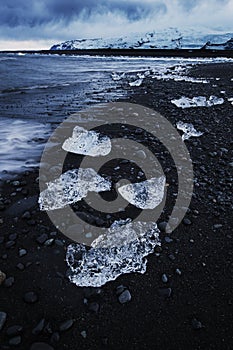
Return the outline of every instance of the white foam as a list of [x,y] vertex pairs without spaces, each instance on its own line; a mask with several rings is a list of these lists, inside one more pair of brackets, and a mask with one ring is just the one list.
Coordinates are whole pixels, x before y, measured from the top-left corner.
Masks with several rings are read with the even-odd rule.
[[183,109],[187,108],[196,107],[210,107],[215,105],[219,105],[224,103],[224,99],[223,98],[219,98],[215,96],[210,96],[210,98],[209,99],[205,98],[207,97],[201,96],[190,98],[182,96],[180,99],[175,99],[170,101],[178,107]]
[[78,286],[86,286],[99,287],[123,274],[135,272],[140,273],[145,273],[147,262],[146,256],[153,253],[154,249],[159,244],[159,231],[156,224],[152,222],[130,222],[128,220],[116,222],[108,229],[106,234],[100,236],[92,243],[92,247],[88,250],[83,244],[70,244],[67,249],[66,260],[70,269],[69,274],[70,281]]
[[0,144],[0,177],[5,176],[2,171],[13,172],[19,172],[26,168],[28,169],[39,166],[39,158],[43,149],[45,142],[49,136],[50,130],[50,125],[34,122],[30,120],[26,121],[10,119],[0,119],[0,126],[1,133]]
[[138,208],[143,209],[153,209],[159,205],[162,201],[164,196],[164,191],[166,180],[165,176],[162,176],[158,178],[154,178],[138,183],[128,184],[118,188],[118,190],[122,197],[130,203]]
[[184,132],[183,136],[182,134],[182,139],[183,141],[188,139],[193,136],[194,137],[199,137],[203,135],[203,133],[196,130],[193,125],[188,123],[184,123],[181,121],[179,121],[176,125],[178,130],[180,130]]
[[47,189],[41,192],[38,201],[40,205],[40,210],[49,210],[47,211],[63,208],[68,205],[75,203],[86,197],[89,191],[95,192],[99,192],[111,190],[111,185],[110,181],[106,180],[95,172],[95,170],[90,168],[84,169],[80,168],[78,169],[70,170],[64,173],[58,178],[51,182],[47,183]]
[[65,151],[69,152],[83,155],[96,156],[105,156],[111,152],[111,141],[109,137],[105,136],[101,136],[98,132],[85,130],[83,127],[76,126],[73,131],[72,137],[69,138],[63,143],[62,147]]

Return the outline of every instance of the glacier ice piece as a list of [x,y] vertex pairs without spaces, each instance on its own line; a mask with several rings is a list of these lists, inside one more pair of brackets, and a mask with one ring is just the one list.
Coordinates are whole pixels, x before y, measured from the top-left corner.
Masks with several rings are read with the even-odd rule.
[[98,156],[105,156],[111,152],[111,141],[109,137],[105,136],[101,136],[98,132],[92,131],[87,130],[82,127],[76,126],[73,130],[72,137],[69,138],[63,143],[62,147],[65,151],[77,154],[93,156],[93,157]]
[[86,286],[99,287],[123,274],[135,272],[145,274],[147,261],[146,256],[153,253],[155,246],[160,245],[159,236],[159,231],[155,222],[130,222],[130,220],[120,221],[116,222],[108,229],[106,233],[100,236],[92,243],[92,247],[88,250],[83,244],[70,244],[67,249],[66,260],[69,267],[69,277],[70,281],[78,286]]
[[112,76],[112,80],[114,81],[118,81],[124,78],[125,77],[125,73],[119,74],[115,72],[114,72],[110,75]]
[[96,173],[94,169],[88,168],[84,169],[80,168],[78,169],[70,170],[64,173],[58,178],[51,182],[47,183],[47,189],[46,189],[40,193],[39,200],[40,210],[52,210],[64,208],[66,206],[77,202],[86,197],[89,191],[96,192],[109,191],[111,188],[111,182],[105,179]]
[[129,83],[130,86],[132,87],[137,86],[137,87],[141,86],[141,85],[143,81],[142,77],[141,79],[136,79],[138,80]]
[[203,132],[201,132],[197,131],[191,123],[185,123],[181,121],[179,121],[176,125],[178,130],[180,130],[184,132],[183,136],[182,134],[182,139],[183,141],[188,139],[193,136],[194,137],[199,137],[203,135]]
[[152,178],[148,180],[138,183],[128,184],[118,188],[118,190],[122,197],[128,201],[131,204],[141,209],[153,209],[159,205],[162,201],[164,196],[164,191],[166,178],[163,176],[156,178]]
[[183,109],[187,108],[196,107],[210,107],[215,105],[219,105],[224,103],[224,99],[223,98],[219,98],[215,96],[210,96],[208,100],[205,96],[192,97],[194,98],[188,98],[183,96],[179,99],[170,100],[172,101],[170,102],[174,104],[178,107]]

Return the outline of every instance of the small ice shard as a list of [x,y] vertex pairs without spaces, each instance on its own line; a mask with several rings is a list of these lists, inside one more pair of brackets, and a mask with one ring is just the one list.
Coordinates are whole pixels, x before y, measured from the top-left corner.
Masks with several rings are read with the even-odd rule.
[[125,77],[125,73],[119,74],[118,74],[114,72],[113,72],[111,76],[114,81],[118,81],[124,78]]
[[233,98],[228,98],[228,102],[231,102],[232,106],[233,104]]
[[141,86],[141,85],[143,81],[143,79],[136,79],[138,80],[129,83],[130,86],[132,87],[137,86]]
[[210,96],[209,99],[203,96],[194,97],[192,98],[193,99],[182,96],[180,99],[177,99],[171,100],[171,103],[175,104],[177,107],[182,108],[201,107],[210,107],[215,105],[219,105],[224,103],[224,99],[223,98],[219,98],[215,96]]
[[76,126],[73,131],[72,137],[68,138],[63,144],[62,147],[65,151],[78,154],[85,155],[94,156],[92,157],[99,156],[105,156],[111,152],[111,141],[109,137],[105,136],[101,136],[98,132],[85,130],[83,127]]
[[58,178],[51,182],[47,183],[47,189],[41,192],[39,198],[38,202],[40,206],[40,210],[52,210],[64,208],[66,206],[77,202],[86,197],[89,191],[96,192],[109,191],[111,188],[111,182],[105,179],[96,173],[94,169],[89,168],[85,169],[80,168],[78,169],[70,170],[64,173]]
[[193,136],[194,137],[199,137],[203,135],[203,132],[200,132],[195,129],[193,125],[188,123],[184,123],[181,121],[179,121],[176,125],[178,130],[180,130],[184,132],[183,136],[182,134],[182,139],[183,141],[188,139]]
[[123,274],[135,272],[145,274],[147,261],[146,256],[153,253],[155,246],[160,245],[159,238],[159,231],[155,222],[130,222],[130,220],[116,222],[109,228],[105,234],[100,236],[92,243],[92,247],[88,250],[83,244],[70,244],[67,249],[66,260],[70,269],[68,274],[70,281],[78,286],[86,286],[99,287]]
[[138,183],[128,184],[118,188],[118,190],[122,197],[130,203],[138,208],[143,209],[153,209],[159,205],[162,201],[164,196],[164,191],[166,179],[164,176],[157,178],[152,178],[148,180]]

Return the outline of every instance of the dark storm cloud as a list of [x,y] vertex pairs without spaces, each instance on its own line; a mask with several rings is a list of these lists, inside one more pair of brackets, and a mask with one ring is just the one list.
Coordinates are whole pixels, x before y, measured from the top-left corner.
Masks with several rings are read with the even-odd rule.
[[149,16],[152,12],[162,13],[166,12],[166,7],[164,3],[158,1],[152,2],[140,2],[136,0],[132,1],[102,0],[88,0],[84,1],[76,0],[34,0],[30,1],[20,0],[7,0],[0,3],[0,24],[9,27],[25,26],[30,27],[38,26],[60,20],[68,23],[78,18],[88,19],[97,14],[104,14],[109,12],[118,13],[131,21],[135,21]]

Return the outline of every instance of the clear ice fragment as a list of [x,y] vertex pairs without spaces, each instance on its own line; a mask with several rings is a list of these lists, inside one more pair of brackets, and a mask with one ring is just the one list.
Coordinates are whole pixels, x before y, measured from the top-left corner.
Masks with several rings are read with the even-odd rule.
[[188,139],[193,136],[194,137],[199,137],[203,135],[203,132],[200,132],[195,129],[193,125],[188,123],[184,123],[181,121],[179,121],[176,125],[178,130],[180,130],[184,132],[183,136],[182,134],[182,139],[183,141]]
[[171,101],[174,104],[178,107],[182,108],[182,109],[194,107],[210,107],[215,105],[219,105],[224,103],[224,99],[223,98],[219,98],[215,96],[210,96],[209,99],[203,96],[193,97],[192,99],[183,96],[179,99],[175,99]]
[[166,179],[164,176],[158,178],[154,178],[138,183],[128,184],[118,188],[118,190],[122,197],[126,200],[131,204],[141,209],[153,209],[159,205],[162,201],[164,196],[164,191]]
[[57,179],[47,184],[47,189],[46,189],[40,193],[39,200],[40,210],[52,210],[64,208],[66,206],[77,202],[86,197],[89,191],[96,192],[109,191],[111,188],[111,182],[105,179],[96,173],[94,169],[89,168],[85,169],[80,168],[78,169],[70,170],[64,173]]
[[87,130],[82,127],[76,126],[73,130],[72,137],[69,138],[63,143],[62,147],[65,151],[77,154],[93,156],[93,157],[98,156],[105,156],[111,152],[111,141],[109,137],[105,136],[101,136],[98,132],[92,131]]

